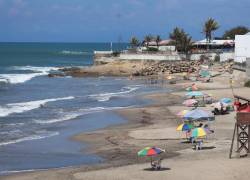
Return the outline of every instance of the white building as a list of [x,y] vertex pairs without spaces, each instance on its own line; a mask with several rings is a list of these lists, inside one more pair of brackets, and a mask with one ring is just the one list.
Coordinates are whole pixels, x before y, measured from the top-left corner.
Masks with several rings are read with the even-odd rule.
[[236,35],[235,38],[235,62],[239,62],[240,63],[245,62],[247,58],[250,58],[250,33],[248,33],[244,35]]

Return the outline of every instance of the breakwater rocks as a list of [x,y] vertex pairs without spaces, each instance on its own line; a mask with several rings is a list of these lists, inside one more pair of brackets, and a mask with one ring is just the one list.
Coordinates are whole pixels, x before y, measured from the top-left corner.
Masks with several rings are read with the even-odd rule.
[[149,65],[142,69],[138,71],[133,74],[135,76],[143,76],[156,75],[160,73],[166,73],[170,74],[179,73],[188,73],[186,72],[192,73],[197,71],[199,67],[200,64],[201,63],[192,61],[193,62],[185,61],[179,61],[175,62],[161,62]]

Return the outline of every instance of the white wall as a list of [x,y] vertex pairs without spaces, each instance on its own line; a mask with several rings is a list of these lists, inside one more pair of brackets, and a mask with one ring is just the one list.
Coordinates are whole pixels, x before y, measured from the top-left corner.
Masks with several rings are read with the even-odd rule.
[[120,54],[120,59],[123,60],[157,60],[162,61],[181,60],[181,57],[178,55],[159,55],[143,54]]
[[[217,54],[215,53],[210,53],[202,54],[198,53],[196,54],[192,54],[190,57],[190,59],[195,61],[196,60],[200,60],[201,55],[203,55],[210,56],[208,57],[212,60],[214,60]],[[219,54],[220,58],[220,62],[229,61],[227,60],[234,59],[234,53],[232,52],[224,52]]]
[[250,58],[250,34],[245,34],[247,35],[236,35],[235,40],[235,62],[245,62],[246,60],[246,58]]

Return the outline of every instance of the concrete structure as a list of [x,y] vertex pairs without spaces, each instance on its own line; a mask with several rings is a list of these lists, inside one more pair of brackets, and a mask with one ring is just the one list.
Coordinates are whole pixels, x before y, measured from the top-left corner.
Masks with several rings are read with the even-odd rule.
[[241,63],[245,62],[247,58],[250,58],[250,33],[248,33],[244,35],[236,35],[235,38],[235,62]]
[[219,55],[220,59],[220,62],[224,62],[229,60],[233,60],[234,58],[234,52],[224,52],[220,53],[192,53],[190,56],[190,60],[200,60],[202,55],[204,55],[208,57],[210,58],[208,59],[214,60],[217,55]]
[[247,65],[246,71],[248,79],[249,81],[250,79],[250,58],[247,58],[246,63],[247,61],[246,65]]

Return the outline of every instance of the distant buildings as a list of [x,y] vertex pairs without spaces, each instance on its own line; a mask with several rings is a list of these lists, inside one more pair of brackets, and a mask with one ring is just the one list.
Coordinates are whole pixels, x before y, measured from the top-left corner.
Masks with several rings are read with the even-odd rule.
[[194,44],[193,42],[193,52],[198,51],[205,51],[209,50],[212,51],[216,50],[223,51],[233,51],[235,46],[235,41],[233,40],[225,40],[219,39],[221,40],[214,39],[216,40],[211,40],[211,42],[208,42],[205,38],[204,40],[198,41],[197,40]]
[[250,58],[250,33],[248,33],[244,35],[236,35],[235,38],[235,62],[241,63],[246,62],[246,59],[249,58]]

